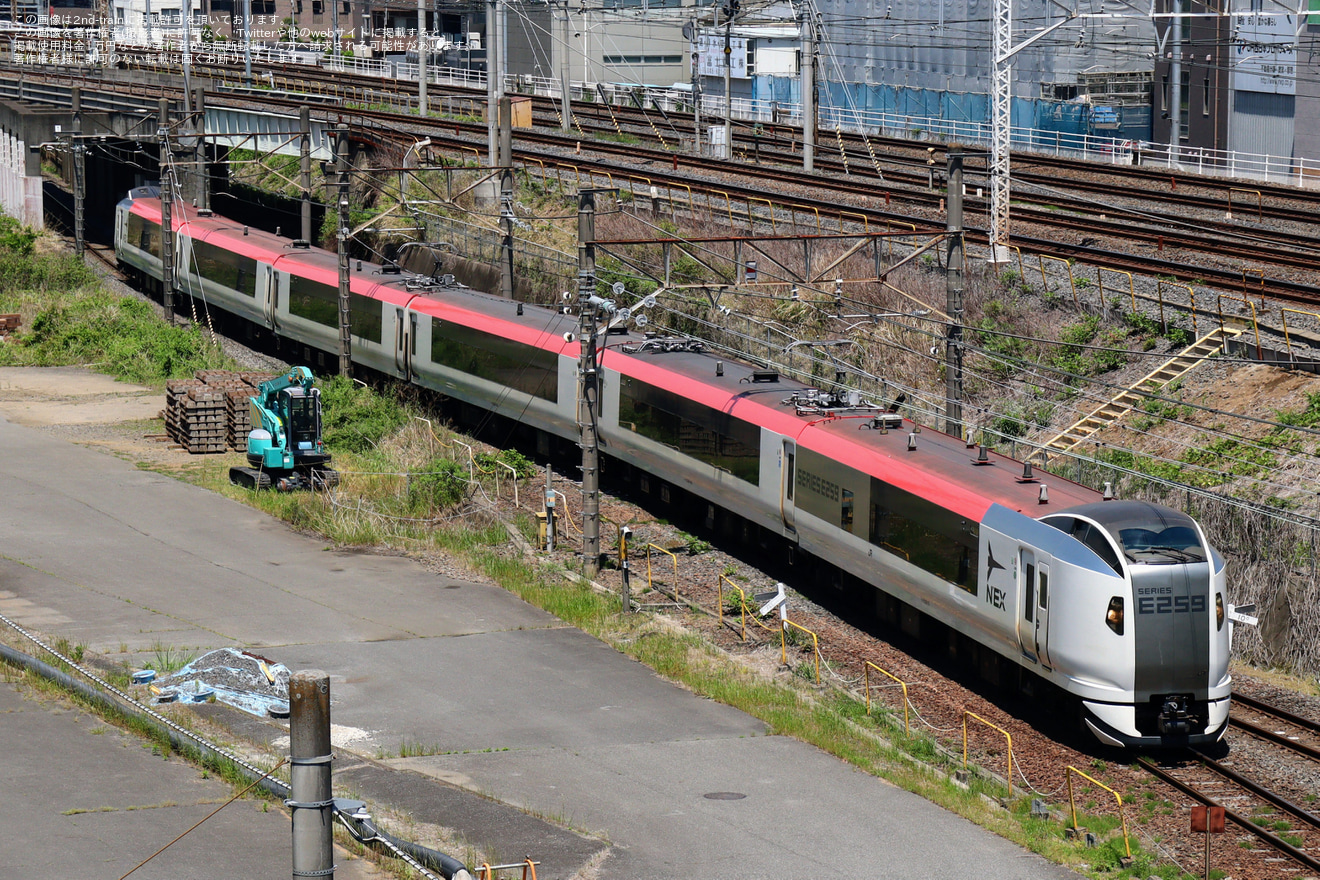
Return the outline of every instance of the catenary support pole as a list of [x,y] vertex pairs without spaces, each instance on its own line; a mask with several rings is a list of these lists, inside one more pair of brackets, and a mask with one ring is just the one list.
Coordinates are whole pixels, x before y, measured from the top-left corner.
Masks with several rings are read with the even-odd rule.
[[424,118],[428,116],[428,99],[427,90],[429,51],[429,39],[427,34],[426,13],[426,0],[417,0],[418,28],[418,115]]
[[168,99],[160,99],[158,111],[159,163],[162,218],[161,233],[162,275],[162,304],[166,323],[174,324],[174,246],[172,208],[174,190],[172,160],[169,135],[169,108]]
[[196,134],[193,150],[195,183],[197,204],[199,208],[210,211],[211,207],[211,191],[210,172],[205,135],[206,94],[205,85],[199,83],[194,90],[194,114],[192,127]]
[[74,86],[71,91],[72,127],[73,133],[70,139],[73,164],[73,179],[75,254],[81,260],[85,253],[85,148],[81,139],[82,120],[81,115],[81,89]]
[[499,0],[488,0],[487,9],[487,44],[486,48],[487,64],[487,87],[488,159],[493,165],[498,149],[498,100],[502,93],[502,67],[503,59],[500,52],[501,26],[500,16],[502,9]]
[[564,0],[560,48],[561,55],[560,70],[560,87],[563,105],[562,120],[562,132],[569,133],[572,129],[571,84],[570,75],[570,28],[569,5],[568,0]]
[[337,216],[338,272],[339,374],[349,378],[352,372],[351,349],[351,307],[349,261],[348,249],[350,228],[349,205],[349,175],[348,126],[340,122],[336,127],[336,166],[338,174]]
[[961,150],[949,149],[947,153],[947,224],[948,246],[946,289],[946,309],[949,319],[946,343],[946,433],[960,437],[962,430],[963,364],[962,343],[964,312],[964,244],[963,221],[963,154]]
[[330,682],[328,674],[319,670],[304,670],[293,674],[289,680],[291,783],[291,799],[286,803],[292,810],[292,880],[305,880],[312,877],[333,877],[333,799],[331,787]]
[[305,105],[299,109],[299,125],[302,133],[300,137],[300,239],[310,242],[312,237],[312,203],[311,192],[312,188],[311,165],[311,122],[310,107]]
[[503,230],[501,245],[501,295],[511,299],[514,295],[514,216],[513,212],[514,186],[512,154],[512,98],[505,96],[500,98],[498,108],[500,130],[498,164],[500,171],[500,199],[501,223]]
[[723,158],[731,159],[733,155],[732,140],[732,105],[731,84],[732,54],[731,40],[732,8],[726,8],[725,34],[724,39],[724,91],[725,105],[724,128],[724,149]]
[[595,260],[595,193],[589,189],[579,192],[578,232],[579,246],[578,294],[580,353],[578,380],[578,417],[582,455],[583,526],[583,554],[584,576],[594,578],[599,570],[599,454],[595,420],[597,411],[596,333]]
[[809,6],[802,13],[801,23],[803,46],[801,60],[801,97],[803,128],[803,170],[809,173],[814,171],[814,154],[816,138],[817,120],[815,74],[815,26],[813,9]]

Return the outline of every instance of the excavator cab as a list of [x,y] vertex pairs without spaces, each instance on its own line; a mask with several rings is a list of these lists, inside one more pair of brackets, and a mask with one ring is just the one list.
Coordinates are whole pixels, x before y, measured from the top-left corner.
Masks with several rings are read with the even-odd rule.
[[332,458],[323,447],[320,396],[309,368],[295,366],[288,373],[262,383],[256,395],[250,398],[253,430],[248,434],[247,449],[248,467],[230,468],[230,481],[244,487],[259,489],[274,487],[282,491],[331,487],[338,484],[338,473],[329,467]]

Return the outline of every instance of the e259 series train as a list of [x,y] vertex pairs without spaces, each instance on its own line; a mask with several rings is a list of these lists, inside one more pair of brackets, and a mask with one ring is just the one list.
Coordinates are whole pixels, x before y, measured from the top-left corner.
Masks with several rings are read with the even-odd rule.
[[[630,467],[643,491],[684,492],[707,503],[707,521],[738,522],[833,565],[831,580],[865,596],[878,615],[917,635],[942,623],[958,658],[995,680],[1016,673],[1025,683],[1041,679],[1073,697],[1087,728],[1106,744],[1139,747],[1217,741],[1228,719],[1230,635],[1224,562],[1194,520],[1175,510],[1144,502],[1101,500],[1096,492],[1053,475],[1028,476],[1013,460],[990,453],[985,462],[959,438],[915,426],[848,393],[841,398],[688,344],[660,344],[636,334],[610,335],[601,355],[598,434],[606,455]],[[526,425],[546,437],[576,441],[576,318],[457,286],[357,262],[350,281],[353,362]],[[338,351],[337,256],[180,205],[173,216],[178,288],[288,341],[321,352]],[[161,205],[154,188],[137,188],[116,207],[115,242],[119,263],[150,286],[161,280]]]

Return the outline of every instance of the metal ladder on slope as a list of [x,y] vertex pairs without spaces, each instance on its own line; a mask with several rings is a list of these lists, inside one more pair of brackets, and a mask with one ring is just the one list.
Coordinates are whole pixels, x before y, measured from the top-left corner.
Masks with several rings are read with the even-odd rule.
[[1085,440],[1114,423],[1143,402],[1146,396],[1140,391],[1161,388],[1183,376],[1201,364],[1205,359],[1225,349],[1228,341],[1242,334],[1245,327],[1221,326],[1207,334],[1138,381],[1086,415],[1055,436],[1035,453],[1042,463],[1047,462],[1051,453],[1070,451]]

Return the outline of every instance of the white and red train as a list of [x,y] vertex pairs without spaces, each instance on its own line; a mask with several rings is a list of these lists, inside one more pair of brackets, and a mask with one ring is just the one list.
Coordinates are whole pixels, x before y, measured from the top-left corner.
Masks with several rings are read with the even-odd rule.
[[[928,638],[942,624],[959,658],[994,679],[1015,672],[1025,681],[1045,680],[1075,698],[1085,725],[1104,743],[1130,747],[1214,742],[1224,734],[1230,707],[1230,622],[1224,563],[1195,521],[1178,511],[1145,502],[1102,501],[1096,492],[1053,475],[1024,478],[1022,465],[992,453],[985,464],[961,440],[929,429],[914,434],[912,424],[853,398],[841,400],[765,370],[686,346],[655,345],[635,335],[610,336],[602,355],[598,434],[606,455],[633,468],[644,490],[704,499],[708,520],[736,518],[832,566],[831,581],[859,592],[880,616]],[[577,440],[575,389],[578,349],[575,317],[355,261],[351,281],[352,361],[528,426],[545,436]],[[290,342],[322,354],[338,350],[337,256],[184,207],[174,216],[177,287]],[[149,284],[161,282],[161,206],[154,188],[138,188],[116,207],[115,242],[119,262]]]

